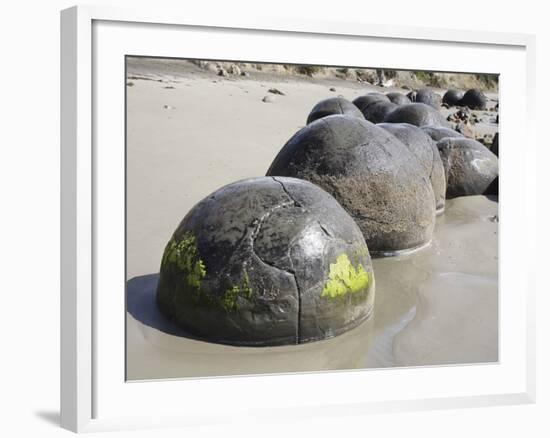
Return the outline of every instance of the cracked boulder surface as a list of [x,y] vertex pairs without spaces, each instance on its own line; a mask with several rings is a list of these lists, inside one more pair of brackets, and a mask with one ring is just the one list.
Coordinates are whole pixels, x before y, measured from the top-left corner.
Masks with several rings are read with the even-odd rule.
[[408,123],[419,127],[427,125],[448,127],[449,125],[442,113],[430,106],[424,103],[410,103],[412,104],[401,105],[396,108],[387,115],[383,121],[389,123]]
[[432,187],[418,161],[409,149],[392,134],[367,121],[340,116],[331,116],[319,120],[301,129],[284,145],[266,173],[272,176],[291,176],[311,181],[331,194],[354,219],[363,233],[371,255],[395,255],[400,251],[413,249],[428,244],[431,240],[435,219],[435,200]]
[[433,126],[421,126],[421,129],[425,132],[436,142],[437,142],[444,138],[448,137],[465,138],[462,134],[450,128],[445,127]]
[[345,115],[362,119],[364,118],[362,113],[354,104],[343,98],[339,97],[335,97],[322,100],[314,106],[307,118],[307,124],[324,117],[332,115]]
[[447,183],[446,197],[448,199],[460,196],[477,195],[484,194],[488,189],[491,184],[498,176],[498,158],[484,145],[474,140],[465,138],[444,138],[437,143],[445,171]]
[[260,346],[299,344],[333,337],[355,327],[368,318],[373,309],[375,285],[369,250],[358,226],[332,196],[309,182],[292,178],[259,177],[233,183],[217,190],[195,205],[182,221],[167,245],[161,265],[156,304],[162,312],[190,333],[206,341],[233,345]]
[[435,142],[421,129],[413,125],[403,123],[397,124],[383,123],[376,125],[391,133],[404,144],[416,156],[425,172],[426,177],[429,178],[435,197],[436,213],[439,214],[443,213],[445,206],[446,185],[444,168]]

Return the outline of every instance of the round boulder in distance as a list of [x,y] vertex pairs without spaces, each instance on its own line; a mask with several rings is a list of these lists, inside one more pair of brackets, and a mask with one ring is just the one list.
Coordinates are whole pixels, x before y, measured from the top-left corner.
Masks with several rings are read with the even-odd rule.
[[447,199],[462,196],[483,194],[492,182],[498,175],[498,158],[486,147],[480,143],[474,140],[465,138],[448,138],[441,139],[437,144],[445,171],[447,184],[447,188],[446,195]]
[[432,107],[438,111],[441,106],[442,100],[440,95],[427,88],[424,88],[417,91],[415,101],[418,103],[423,103],[428,105]]
[[408,123],[419,127],[427,125],[448,127],[448,123],[440,112],[436,110],[432,107],[423,103],[413,103],[399,106],[387,115],[383,121],[390,123]]
[[465,93],[460,102],[460,106],[466,106],[471,109],[481,110],[485,110],[487,106],[487,99],[485,95],[479,90],[475,89],[468,89]]
[[335,97],[333,98],[329,98],[321,101],[314,106],[307,118],[307,124],[324,117],[337,114],[364,119],[363,115],[354,104],[343,98],[339,97]]
[[421,126],[421,129],[425,132],[436,142],[444,138],[449,137],[456,137],[463,138],[464,136],[460,133],[450,128],[445,127],[433,126]]
[[460,90],[453,89],[449,89],[444,95],[442,101],[443,103],[448,105],[451,106],[455,106],[459,105],[461,100],[464,95],[464,92]]
[[333,197],[309,182],[291,178],[260,177],[241,181],[223,187],[203,199],[183,218],[166,247],[161,264],[156,303],[161,311],[189,333],[206,341],[235,345],[259,346],[297,344],[333,337],[358,325],[372,313],[374,298],[374,278],[369,253],[360,229]]
[[353,104],[362,112],[370,105],[376,102],[390,102],[387,96],[381,93],[374,92],[361,96],[360,96],[353,100]]
[[273,176],[292,176],[310,181],[332,194],[358,224],[365,238],[371,254],[382,255],[394,255],[403,250],[409,250],[426,245],[431,240],[435,219],[435,201],[432,187],[418,161],[409,149],[394,136],[385,130],[365,120],[338,116],[330,116],[313,123],[298,131],[283,147],[266,173]]
[[435,142],[421,129],[413,125],[402,123],[383,123],[376,126],[381,127],[389,132],[399,139],[416,157],[419,161],[424,171],[426,176],[430,181],[434,192],[436,209],[437,214],[443,213],[445,207],[446,187],[445,174],[439,153]]
[[386,94],[386,95],[390,101],[398,105],[402,105],[406,104],[411,103],[411,101],[405,94],[397,92],[391,92]]
[[389,113],[399,106],[393,102],[385,101],[377,101],[379,102],[374,102],[362,110],[365,119],[371,122],[376,124],[382,122]]

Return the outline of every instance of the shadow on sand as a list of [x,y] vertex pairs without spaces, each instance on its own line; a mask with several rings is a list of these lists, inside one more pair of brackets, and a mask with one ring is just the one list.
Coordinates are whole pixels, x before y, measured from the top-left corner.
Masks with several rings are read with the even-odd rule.
[[127,311],[137,320],[146,326],[151,327],[165,333],[176,336],[184,337],[196,340],[200,340],[199,338],[189,333],[178,326],[160,312],[156,304],[156,289],[160,274],[156,274],[151,274],[135,277],[127,281],[126,294],[126,305]]

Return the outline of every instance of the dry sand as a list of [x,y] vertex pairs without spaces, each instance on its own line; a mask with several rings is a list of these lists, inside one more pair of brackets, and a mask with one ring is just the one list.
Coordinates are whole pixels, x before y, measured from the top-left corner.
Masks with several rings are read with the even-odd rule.
[[[498,202],[482,196],[460,198],[447,202],[445,215],[438,218],[433,242],[429,248],[407,256],[374,260],[377,287],[374,317],[354,330],[330,340],[299,346],[263,348],[241,348],[212,344],[170,334],[178,331],[161,318],[154,305],[154,293],[160,261],[165,244],[180,221],[194,204],[219,187],[239,179],[263,175],[279,149],[304,124],[308,113],[315,103],[326,97],[341,95],[350,100],[378,88],[336,79],[311,80],[269,75],[247,78],[235,77],[221,78],[185,63],[141,60],[132,60],[128,67],[127,106],[127,253],[128,307],[132,312],[127,314],[127,376],[129,380],[378,367],[490,362],[498,360],[498,327],[497,256]],[[495,133],[496,125],[488,123],[479,128]],[[271,87],[284,92],[284,96],[267,93]],[[276,99],[271,104],[261,101],[268,94]]]

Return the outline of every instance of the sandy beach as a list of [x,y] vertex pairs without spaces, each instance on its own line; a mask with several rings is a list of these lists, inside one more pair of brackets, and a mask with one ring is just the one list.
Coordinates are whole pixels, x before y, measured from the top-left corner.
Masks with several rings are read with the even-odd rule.
[[[130,59],[127,68],[127,302],[127,378],[131,380],[327,370],[495,362],[498,358],[498,199],[484,196],[462,197],[447,201],[445,214],[437,218],[433,241],[428,248],[406,256],[375,259],[376,296],[374,316],[355,329],[335,338],[298,346],[251,348],[212,344],[177,335],[177,330],[161,318],[154,306],[154,295],[163,250],[173,231],[193,205],[218,188],[231,182],[264,174],[279,150],[296,131],[305,125],[307,113],[322,98],[342,96],[349,100],[371,91],[407,91],[333,78],[312,79],[270,74],[222,77],[186,62],[173,63],[156,60]],[[498,130],[494,113],[480,112],[481,122],[476,125],[476,135],[493,134]],[[275,89],[285,94],[272,94],[269,89]],[[445,116],[454,110],[444,110]]]

